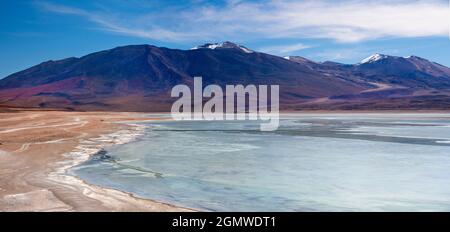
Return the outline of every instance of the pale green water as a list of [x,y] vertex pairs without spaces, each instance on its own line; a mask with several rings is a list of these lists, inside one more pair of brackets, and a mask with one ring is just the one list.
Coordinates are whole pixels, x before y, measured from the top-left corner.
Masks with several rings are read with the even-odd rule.
[[224,122],[212,121],[154,122],[138,141],[108,149],[107,156],[98,156],[86,163],[73,169],[74,174],[92,183],[131,192],[139,196],[203,210],[222,211],[450,211],[450,142],[450,115],[382,115],[358,114],[353,116],[343,115],[284,115],[279,130],[274,132],[260,132],[258,122],[247,121],[235,122]]

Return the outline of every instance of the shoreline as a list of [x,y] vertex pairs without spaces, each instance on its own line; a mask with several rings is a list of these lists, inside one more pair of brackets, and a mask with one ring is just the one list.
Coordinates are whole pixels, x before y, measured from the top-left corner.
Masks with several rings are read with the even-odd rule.
[[[108,134],[103,134],[99,137],[79,142],[78,146],[70,152],[63,155],[69,159],[59,163],[60,167],[56,168],[52,173],[49,173],[49,179],[59,184],[66,184],[80,188],[83,188],[83,194],[87,196],[93,197],[98,200],[109,201],[109,204],[116,204],[120,206],[121,202],[111,203],[111,199],[120,199],[129,197],[136,200],[136,203],[143,203],[148,201],[154,204],[158,204],[169,207],[169,212],[172,211],[170,208],[178,209],[174,211],[194,211],[194,210],[164,202],[161,202],[136,196],[132,193],[108,187],[92,184],[70,173],[70,169],[89,161],[90,158],[102,150],[110,146],[126,144],[132,142],[140,136],[141,136],[146,126],[122,122],[115,122],[117,123],[126,125],[129,129],[124,129]],[[158,210],[162,210],[162,208],[158,208]],[[93,139],[95,142],[91,143]]]
[[[142,131],[144,126],[132,124],[128,121],[143,121],[147,120],[143,114],[129,113],[99,113],[37,112],[22,112],[10,114],[0,119],[0,167],[0,211],[155,211],[160,212],[177,211],[196,211],[186,208],[135,196],[131,193],[91,184],[69,173],[70,168],[89,160],[91,156],[109,145],[122,144],[133,141]],[[39,122],[29,122],[23,119],[31,119]],[[11,140],[7,141],[8,135],[13,135]],[[18,125],[11,127],[15,121]],[[53,136],[45,136],[46,132]],[[42,157],[46,159],[38,160]]]

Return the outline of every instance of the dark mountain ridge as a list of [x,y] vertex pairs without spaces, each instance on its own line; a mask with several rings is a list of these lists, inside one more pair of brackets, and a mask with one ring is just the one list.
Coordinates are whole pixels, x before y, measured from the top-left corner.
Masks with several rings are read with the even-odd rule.
[[280,85],[280,100],[281,108],[287,110],[318,109],[372,109],[380,109],[379,104],[383,105],[382,109],[399,109],[398,102],[409,102],[399,108],[413,108],[416,100],[433,101],[426,108],[447,109],[447,102],[436,104],[434,99],[439,96],[446,100],[450,86],[450,69],[422,58],[413,56],[406,58],[375,54],[359,64],[347,65],[332,62],[318,63],[302,57],[294,57],[284,58],[251,50],[243,46],[228,42],[218,44],[207,44],[188,50],[171,49],[149,45],[130,45],[94,53],[78,58],[69,58],[57,61],[48,61],[11,75],[0,80],[0,104],[5,107],[22,107],[63,108],[79,110],[97,110],[168,111],[174,99],[169,97],[171,88],[177,84],[192,85],[193,76],[202,76],[204,84],[217,84],[221,86],[228,84]]

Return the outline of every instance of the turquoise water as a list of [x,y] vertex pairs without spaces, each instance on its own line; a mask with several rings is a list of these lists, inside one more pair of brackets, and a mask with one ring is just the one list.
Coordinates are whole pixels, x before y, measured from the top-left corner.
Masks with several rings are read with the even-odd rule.
[[149,123],[144,135],[135,142],[109,148],[82,165],[71,169],[74,174],[91,183],[130,192],[138,196],[207,211],[450,211],[450,120],[450,115],[431,114],[421,115],[380,115],[376,114],[338,115],[292,115],[282,115],[280,130],[272,132],[259,132],[259,121],[184,121],[180,122],[158,121]]

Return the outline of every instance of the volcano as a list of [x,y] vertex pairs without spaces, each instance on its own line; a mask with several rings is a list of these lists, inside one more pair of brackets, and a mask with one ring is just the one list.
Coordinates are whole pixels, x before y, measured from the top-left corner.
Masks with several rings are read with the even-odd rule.
[[202,44],[189,50],[172,49],[147,45],[134,45],[119,47],[94,53],[78,58],[74,57],[55,61],[47,61],[22,71],[15,73],[0,80],[0,106],[8,107],[78,110],[132,111],[160,112],[169,111],[175,99],[170,97],[171,88],[178,84],[192,85],[194,76],[202,76],[204,85],[215,84],[220,86],[236,84],[273,85],[280,85],[280,109],[285,110],[305,110],[322,109],[326,110],[345,109],[450,109],[450,69],[444,66],[416,56],[400,57],[376,54],[357,64],[343,64],[331,62],[318,63],[302,57],[281,57],[255,51],[231,42]]

